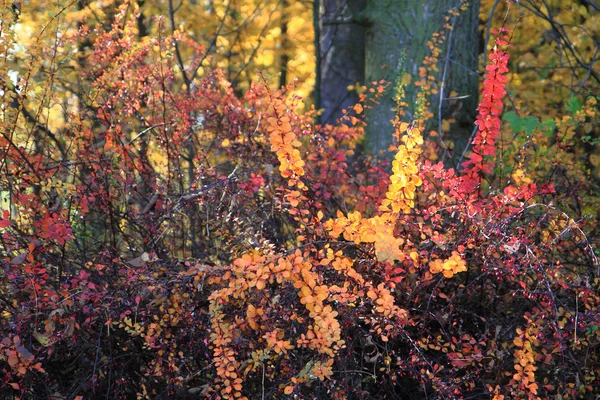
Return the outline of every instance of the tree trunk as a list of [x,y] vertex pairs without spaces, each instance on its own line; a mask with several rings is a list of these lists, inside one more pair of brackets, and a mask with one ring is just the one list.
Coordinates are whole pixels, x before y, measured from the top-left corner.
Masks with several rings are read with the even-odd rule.
[[342,110],[356,103],[358,99],[356,91],[349,90],[348,87],[358,83],[362,85],[364,81],[365,43],[365,30],[358,20],[359,13],[364,10],[367,0],[323,0],[320,21],[320,90],[320,108],[325,109],[319,121],[324,124],[334,124],[342,115]]
[[[416,2],[404,0],[378,0],[369,2],[363,14],[366,21],[366,49],[365,72],[367,83],[383,79],[391,83],[388,89],[374,106],[366,111],[367,122],[366,148],[369,153],[377,155],[383,152],[387,158],[391,157],[387,150],[393,139],[393,130],[390,120],[394,119],[394,83],[400,69],[411,75],[413,82],[418,78],[418,70],[429,51],[427,44],[434,33],[441,30],[449,8],[459,6],[459,1],[449,2],[445,0],[428,0]],[[472,130],[478,96],[478,78],[476,74],[478,59],[478,36],[477,31],[479,0],[474,0],[455,22],[452,34],[446,36],[452,40],[443,43],[440,58],[438,79],[440,83],[445,67],[444,98],[448,98],[451,91],[457,92],[457,97],[469,96],[461,99],[443,100],[443,116],[456,118],[457,123],[452,128],[452,135],[447,138],[457,141],[452,157],[458,159],[467,142]],[[409,104],[406,114],[408,119],[413,119],[417,91],[415,85],[407,85],[405,102]],[[437,126],[439,98],[439,92],[438,97],[431,100],[435,116],[433,121]],[[400,60],[404,52],[405,58],[402,66]],[[449,48],[449,57],[446,63]]]
[[287,0],[283,0],[281,4],[281,20],[280,24],[281,34],[281,40],[280,67],[280,71],[279,88],[287,86],[287,73],[289,58],[288,51],[289,47],[288,28],[288,23],[289,17],[287,8],[288,4]]

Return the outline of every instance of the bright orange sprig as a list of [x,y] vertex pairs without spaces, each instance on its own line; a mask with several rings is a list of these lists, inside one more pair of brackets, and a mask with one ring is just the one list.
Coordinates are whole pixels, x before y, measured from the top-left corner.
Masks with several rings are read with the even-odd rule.
[[414,206],[414,201],[416,189],[423,183],[418,173],[419,171],[417,164],[418,158],[422,151],[419,146],[424,142],[419,128],[403,122],[396,121],[397,130],[399,135],[406,133],[401,138],[402,144],[398,147],[398,151],[392,164],[392,170],[391,183],[385,198],[382,202],[380,210],[385,211],[391,211],[395,213],[409,213]]
[[271,150],[276,153],[280,164],[279,169],[282,177],[288,179],[289,186],[296,186],[302,190],[306,187],[300,179],[304,174],[304,163],[298,149],[301,145],[292,129],[291,120],[289,113],[289,108],[282,98],[276,97],[273,100],[273,115],[267,119],[267,128],[271,145]]

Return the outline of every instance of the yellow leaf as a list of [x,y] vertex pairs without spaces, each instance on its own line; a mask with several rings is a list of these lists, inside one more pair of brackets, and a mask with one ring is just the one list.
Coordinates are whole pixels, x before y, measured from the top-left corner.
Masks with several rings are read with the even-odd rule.
[[50,342],[49,337],[43,334],[36,332],[31,335],[43,346],[46,347],[50,345]]
[[443,120],[442,123],[442,129],[444,132],[448,132],[450,129],[450,124],[447,120]]

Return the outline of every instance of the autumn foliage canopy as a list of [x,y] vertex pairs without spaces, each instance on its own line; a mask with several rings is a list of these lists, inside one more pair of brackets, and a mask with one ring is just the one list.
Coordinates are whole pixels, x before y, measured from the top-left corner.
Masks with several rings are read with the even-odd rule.
[[[138,2],[115,7],[109,26],[90,26],[71,20],[77,29],[63,30],[64,8],[43,24],[30,43],[20,43],[15,33],[21,10],[6,0],[1,5],[0,46],[0,202],[0,398],[107,399],[120,398],[305,399],[519,399],[590,398],[600,392],[600,264],[596,256],[598,203],[594,180],[580,162],[566,165],[585,134],[592,141],[598,130],[597,96],[571,96],[561,116],[506,114],[513,28],[496,27],[486,63],[474,136],[461,164],[451,167],[437,160],[441,142],[431,128],[428,98],[436,93],[435,80],[424,71],[416,78],[422,91],[418,118],[406,121],[402,112],[402,82],[371,82],[337,125],[315,125],[318,110],[304,106],[293,85],[277,90],[263,72],[242,93],[223,70],[202,64],[215,46],[198,42],[158,17],[154,22],[158,35],[141,36]],[[355,152],[364,137],[364,112],[385,89],[398,91],[392,163]],[[191,61],[182,64],[178,47],[185,47]],[[440,51],[431,51],[430,64],[437,63]],[[432,50],[444,42],[431,39]]]

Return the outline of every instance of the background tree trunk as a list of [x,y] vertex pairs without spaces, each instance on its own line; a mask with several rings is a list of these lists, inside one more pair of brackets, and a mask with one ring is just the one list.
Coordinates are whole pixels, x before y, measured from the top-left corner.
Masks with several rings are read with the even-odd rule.
[[320,65],[319,72],[321,77],[320,84],[320,108],[325,109],[319,121],[324,124],[334,124],[342,115],[341,110],[356,103],[358,99],[356,91],[349,90],[348,86],[358,83],[362,85],[364,81],[365,49],[365,28],[358,20],[359,13],[364,10],[367,0],[322,0],[320,27]]
[[289,19],[287,7],[288,5],[288,0],[283,0],[281,4],[281,20],[280,24],[281,34],[281,53],[279,59],[280,67],[280,71],[279,88],[283,87],[287,85],[287,74],[289,58],[288,51],[289,44],[288,31],[288,25]]
[[[392,126],[390,122],[394,117],[394,89],[393,84],[401,68],[411,75],[414,82],[418,76],[418,70],[429,51],[427,41],[431,39],[432,34],[442,29],[444,22],[444,17],[449,9],[460,5],[459,1],[431,0],[416,2],[401,0],[378,0],[369,2],[363,13],[366,23],[366,44],[365,75],[367,83],[384,79],[392,84],[379,100],[378,104],[367,110],[367,127],[366,148],[369,153],[376,155],[383,151],[388,158],[387,150],[392,141]],[[479,80],[476,74],[479,50],[477,29],[479,6],[479,0],[470,2],[469,8],[454,21],[454,30],[449,41],[443,44],[439,67],[439,82],[446,67],[444,91],[445,99],[453,90],[458,95],[454,97],[469,96],[462,99],[444,100],[442,110],[445,117],[453,116],[457,122],[452,128],[452,136],[445,139],[452,139],[457,142],[451,158],[458,159],[472,132],[478,97]],[[407,85],[405,102],[409,104],[406,114],[409,119],[413,117],[417,90],[414,85]],[[431,99],[437,124],[439,98]],[[403,66],[399,64],[403,52],[406,56]]]

